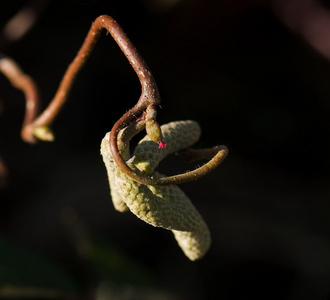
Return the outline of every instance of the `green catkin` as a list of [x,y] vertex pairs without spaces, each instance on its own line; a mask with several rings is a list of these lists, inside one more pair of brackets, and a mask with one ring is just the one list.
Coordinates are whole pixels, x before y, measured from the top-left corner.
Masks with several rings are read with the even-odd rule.
[[[161,186],[146,186],[136,182],[121,171],[114,161],[113,157],[110,150],[109,133],[107,133],[101,144],[101,152],[107,171],[110,184],[111,194],[112,199],[115,209],[122,212],[129,210],[142,220],[156,227],[161,227],[172,231],[179,245],[187,257],[191,260],[196,260],[202,258],[209,249],[211,242],[210,233],[208,228],[203,219],[184,192],[177,185]],[[200,128],[197,122],[191,121],[178,121],[161,126],[163,137],[163,141],[168,145],[164,148],[158,150],[158,145],[147,136],[138,143],[133,154],[134,160],[132,165],[129,166],[133,169],[137,168],[149,176],[156,179],[164,176],[153,170],[159,165],[160,161],[170,154],[189,147],[195,143],[200,137]],[[130,159],[129,144],[120,152],[124,160]]]

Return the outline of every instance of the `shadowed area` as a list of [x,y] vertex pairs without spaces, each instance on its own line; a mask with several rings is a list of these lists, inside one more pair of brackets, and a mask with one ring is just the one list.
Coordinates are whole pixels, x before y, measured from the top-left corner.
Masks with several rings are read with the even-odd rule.
[[[199,262],[191,262],[182,254],[170,232],[151,227],[130,214],[120,214],[112,206],[106,172],[100,154],[100,142],[118,118],[136,103],[140,94],[140,85],[133,70],[110,36],[103,34],[91,57],[79,75],[66,105],[53,125],[55,141],[31,146],[21,140],[20,131],[24,115],[24,100],[22,92],[13,88],[4,76],[0,74],[0,236],[3,240],[0,255],[0,282],[0,293],[18,291],[23,287],[38,287],[39,296],[50,297],[49,290],[60,299],[159,299],[308,299],[322,300],[330,297],[330,212],[329,157],[330,69],[326,26],[330,10],[326,1],[201,0],[189,1],[87,1],[51,1],[27,32],[17,40],[0,44],[0,50],[16,60],[24,71],[37,81],[44,108],[53,97],[64,71],[78,51],[93,20],[101,14],[108,14],[118,21],[148,64],[157,82],[162,102],[157,117],[160,124],[186,119],[197,120],[203,133],[196,147],[205,148],[224,143],[229,149],[229,155],[218,169],[195,182],[181,186],[208,224],[212,237],[212,245],[207,255]],[[170,156],[161,162],[158,171],[168,175],[193,169],[198,164],[186,164],[180,157]],[[1,32],[8,22],[28,1],[7,2],[0,10]]]

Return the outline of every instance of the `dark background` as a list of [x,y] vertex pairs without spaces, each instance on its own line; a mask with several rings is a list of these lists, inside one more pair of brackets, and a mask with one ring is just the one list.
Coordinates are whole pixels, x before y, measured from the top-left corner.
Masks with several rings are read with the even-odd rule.
[[[208,147],[218,144],[226,144],[230,151],[228,158],[216,171],[194,183],[181,186],[204,217],[212,233],[213,244],[207,255],[199,262],[190,262],[182,253],[171,232],[147,225],[130,213],[122,214],[113,209],[105,170],[99,150],[100,141],[119,117],[137,101],[141,88],[135,74],[111,37],[104,32],[87,64],[79,75],[68,102],[54,124],[55,142],[31,146],[20,139],[20,129],[24,114],[24,94],[13,88],[4,76],[0,76],[0,154],[8,170],[8,177],[0,192],[0,237],[17,250],[42,258],[65,275],[52,277],[37,264],[14,263],[15,275],[0,274],[2,285],[49,287],[60,290],[74,291],[73,299],[95,299],[95,293],[118,299],[330,299],[330,204],[329,169],[330,65],[328,60],[297,32],[291,31],[274,12],[274,1],[212,0],[179,1],[168,7],[160,1],[52,1],[31,30],[20,40],[2,47],[2,51],[16,60],[25,72],[34,78],[39,86],[44,107],[50,102],[67,67],[77,52],[93,20],[101,14],[109,14],[118,21],[149,65],[158,84],[162,99],[162,108],[157,116],[160,123],[188,119],[198,120],[202,128],[202,136],[196,147]],[[0,21],[2,27],[27,1],[7,1],[0,11]],[[175,156],[162,163],[162,172],[170,174],[192,168]],[[0,265],[8,262],[4,258],[10,251],[4,246],[0,251]],[[327,13],[327,3],[323,1],[324,9]]]

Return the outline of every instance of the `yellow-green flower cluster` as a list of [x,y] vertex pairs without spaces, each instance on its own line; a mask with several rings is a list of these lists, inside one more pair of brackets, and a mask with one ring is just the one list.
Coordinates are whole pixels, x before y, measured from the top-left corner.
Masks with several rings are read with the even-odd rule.
[[[129,210],[142,220],[154,226],[164,228],[172,231],[179,245],[187,257],[191,260],[201,259],[209,249],[211,242],[210,233],[208,228],[203,219],[184,192],[177,185],[161,186],[147,186],[136,182],[123,173],[114,161],[110,148],[109,139],[109,133],[107,133],[101,144],[101,151],[108,175],[113,203],[116,210],[123,212]],[[147,176],[155,178],[164,177],[154,170],[167,155],[189,147],[195,143],[200,137],[200,128],[197,122],[191,121],[178,121],[161,126],[162,137],[167,146],[158,150],[158,145],[152,141],[148,136],[144,137],[138,144],[135,149],[132,158],[129,152],[129,147],[128,143],[121,152],[123,159],[130,162],[130,167],[138,170],[142,172]]]

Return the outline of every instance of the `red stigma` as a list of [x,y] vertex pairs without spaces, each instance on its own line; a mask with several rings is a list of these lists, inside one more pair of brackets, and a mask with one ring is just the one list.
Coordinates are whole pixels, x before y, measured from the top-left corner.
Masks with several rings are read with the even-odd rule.
[[159,145],[158,149],[161,149],[166,147],[166,143],[165,143],[162,141],[161,141],[158,143]]

